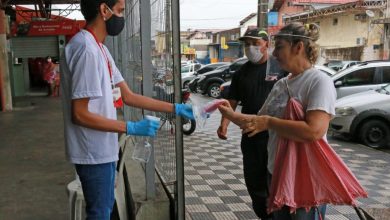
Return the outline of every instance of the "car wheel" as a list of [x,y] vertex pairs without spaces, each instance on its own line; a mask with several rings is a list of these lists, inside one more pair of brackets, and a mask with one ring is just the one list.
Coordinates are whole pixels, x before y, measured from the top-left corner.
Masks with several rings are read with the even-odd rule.
[[212,83],[208,88],[207,92],[210,97],[215,98],[219,98],[220,96],[220,84],[218,83]]
[[188,135],[190,135],[195,131],[196,127],[196,122],[197,121],[188,119],[184,119],[182,120],[183,128],[183,134]]
[[361,141],[366,145],[375,148],[385,147],[388,143],[388,138],[390,134],[390,129],[387,124],[381,121],[377,120],[371,120],[366,122],[361,126],[360,133],[359,133]]

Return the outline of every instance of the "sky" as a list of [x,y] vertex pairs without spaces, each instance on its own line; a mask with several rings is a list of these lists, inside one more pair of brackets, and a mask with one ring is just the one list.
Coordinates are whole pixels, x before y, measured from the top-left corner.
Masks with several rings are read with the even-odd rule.
[[180,25],[182,30],[190,28],[193,29],[198,29],[202,28],[209,29],[218,28],[225,29],[237,27],[239,26],[239,22],[250,14],[257,11],[257,4],[258,0],[180,0],[180,12],[181,16]]
[[[180,0],[180,12],[181,16],[180,25],[182,30],[193,29],[225,29],[234,28],[239,26],[239,22],[250,14],[257,11],[257,4],[258,0]],[[83,19],[83,17],[80,12],[73,12],[68,18]],[[66,6],[55,5],[53,8],[62,8]]]

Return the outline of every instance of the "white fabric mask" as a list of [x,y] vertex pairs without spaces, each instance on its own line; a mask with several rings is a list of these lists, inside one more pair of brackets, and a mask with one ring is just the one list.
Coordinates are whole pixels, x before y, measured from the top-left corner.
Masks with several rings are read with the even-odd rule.
[[261,47],[262,46],[254,46],[252,45],[248,47],[245,47],[245,53],[249,60],[250,61],[253,63],[258,63],[260,61],[264,54],[260,51]]

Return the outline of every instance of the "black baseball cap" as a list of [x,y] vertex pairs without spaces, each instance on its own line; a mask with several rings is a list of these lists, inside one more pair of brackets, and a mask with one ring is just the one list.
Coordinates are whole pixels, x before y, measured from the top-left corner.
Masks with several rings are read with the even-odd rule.
[[268,41],[268,34],[265,30],[257,28],[249,30],[249,28],[244,35],[244,36],[239,38],[240,41],[243,41],[248,38],[255,39],[261,39],[267,41]]

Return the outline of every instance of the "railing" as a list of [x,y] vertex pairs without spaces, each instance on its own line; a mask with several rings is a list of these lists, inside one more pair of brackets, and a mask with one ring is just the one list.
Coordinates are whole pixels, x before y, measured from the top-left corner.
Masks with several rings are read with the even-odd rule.
[[[178,0],[126,0],[125,28],[121,35],[111,41],[111,46],[118,67],[133,92],[169,102],[181,102],[180,69],[180,40]],[[153,141],[154,153],[147,164],[145,164],[146,190],[147,199],[153,199],[155,195],[155,169],[171,195],[175,199],[177,219],[184,219],[184,174],[181,120],[173,114],[148,112],[144,112],[135,108],[125,107],[124,112],[125,120],[139,120],[145,115],[156,115],[162,119],[162,125],[157,136]]]

